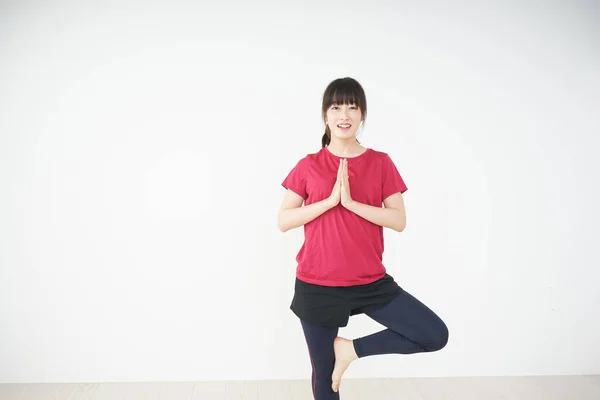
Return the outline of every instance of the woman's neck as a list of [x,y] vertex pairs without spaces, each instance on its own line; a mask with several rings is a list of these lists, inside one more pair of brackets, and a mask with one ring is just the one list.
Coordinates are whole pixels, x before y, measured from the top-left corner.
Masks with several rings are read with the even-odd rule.
[[327,147],[330,152],[335,155],[339,157],[354,157],[360,155],[367,149],[354,140],[350,141],[343,141],[345,142],[331,140],[332,141]]

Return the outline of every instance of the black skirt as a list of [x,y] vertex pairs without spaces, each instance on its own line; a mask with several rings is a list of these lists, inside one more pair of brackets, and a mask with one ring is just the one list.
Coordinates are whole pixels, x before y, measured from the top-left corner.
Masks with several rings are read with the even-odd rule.
[[290,308],[299,319],[318,325],[333,327],[346,327],[350,316],[370,312],[382,308],[392,301],[396,296],[402,292],[402,288],[398,285],[390,275],[386,274],[383,278],[369,284],[344,287],[338,287],[324,286],[307,283],[296,278],[294,296]]

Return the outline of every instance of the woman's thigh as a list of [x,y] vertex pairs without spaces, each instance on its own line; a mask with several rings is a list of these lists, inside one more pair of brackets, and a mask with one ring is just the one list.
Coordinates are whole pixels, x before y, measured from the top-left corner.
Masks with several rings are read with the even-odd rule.
[[335,327],[328,327],[314,324],[301,320],[301,322],[308,348],[310,357],[313,364],[313,368],[320,370],[324,368],[329,368],[333,369],[335,358],[333,343],[338,333],[339,328]]
[[414,342],[418,343],[427,351],[439,350],[446,345],[448,338],[448,329],[446,325],[438,315],[428,307],[409,293],[404,290],[391,302],[384,307],[380,309],[367,313],[367,315],[384,326]]

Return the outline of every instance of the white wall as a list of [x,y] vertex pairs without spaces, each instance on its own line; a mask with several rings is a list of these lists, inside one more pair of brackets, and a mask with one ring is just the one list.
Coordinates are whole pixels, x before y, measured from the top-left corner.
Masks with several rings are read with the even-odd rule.
[[[275,218],[284,191],[280,183],[299,158],[318,150],[321,136],[320,103],[324,87],[336,77],[353,76],[364,85],[370,109],[362,143],[390,154],[406,180],[407,230],[399,235],[387,230],[385,264],[402,286],[437,312],[450,326],[450,344],[440,353],[362,359],[350,367],[348,377],[600,373],[600,348],[598,227],[600,118],[600,48],[599,7],[587,2],[565,1],[561,4],[461,7],[443,2],[420,9],[391,2],[256,3],[255,2],[168,5],[164,2],[96,6],[59,3],[3,2],[0,11],[0,382],[197,380],[309,378],[310,365],[299,323],[288,308],[292,295],[296,253],[302,241],[302,230],[280,234]],[[360,315],[340,332],[350,338],[382,327]]]

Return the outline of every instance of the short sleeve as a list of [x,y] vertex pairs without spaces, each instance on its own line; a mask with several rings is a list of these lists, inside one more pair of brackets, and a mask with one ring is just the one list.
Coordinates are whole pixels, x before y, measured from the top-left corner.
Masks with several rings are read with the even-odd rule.
[[396,166],[392,160],[386,153],[383,158],[382,167],[382,172],[383,176],[382,183],[382,199],[384,200],[391,195],[399,192],[403,193],[408,189]]
[[306,189],[306,159],[301,159],[296,165],[289,173],[282,183],[282,186],[287,189],[291,190],[306,200],[308,196]]

